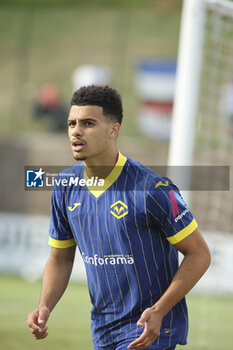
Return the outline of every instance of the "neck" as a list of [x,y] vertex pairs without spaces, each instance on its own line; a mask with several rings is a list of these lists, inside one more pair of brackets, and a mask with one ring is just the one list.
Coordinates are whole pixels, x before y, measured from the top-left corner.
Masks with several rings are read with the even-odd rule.
[[118,158],[118,152],[117,148],[113,150],[109,150],[103,154],[94,157],[94,159],[88,159],[84,161],[85,171],[87,175],[89,178],[93,177],[97,177],[100,179],[105,179],[111,172],[117,162]]

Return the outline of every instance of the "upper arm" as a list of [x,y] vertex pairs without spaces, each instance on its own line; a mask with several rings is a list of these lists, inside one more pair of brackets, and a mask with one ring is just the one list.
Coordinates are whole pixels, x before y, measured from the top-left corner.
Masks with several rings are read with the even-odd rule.
[[210,252],[207,244],[205,240],[200,232],[198,228],[196,228],[192,233],[182,240],[174,245],[176,249],[180,251],[183,255],[192,254],[199,254],[210,258]]
[[73,263],[74,261],[76,249],[76,246],[70,246],[72,247],[64,248],[59,248],[51,247],[50,256],[51,259],[55,259],[57,263],[58,262],[69,262]]
[[49,245],[52,247],[65,249],[76,245],[76,244],[69,222],[67,215],[66,209],[67,205],[65,192],[59,187],[54,187],[51,194],[51,217],[49,229]]

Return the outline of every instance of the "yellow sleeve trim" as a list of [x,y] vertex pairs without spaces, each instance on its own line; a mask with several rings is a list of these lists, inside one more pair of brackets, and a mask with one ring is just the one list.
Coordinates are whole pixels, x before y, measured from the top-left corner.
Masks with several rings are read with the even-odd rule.
[[173,236],[169,237],[167,237],[167,239],[171,244],[175,244],[181,241],[193,232],[198,226],[198,225],[195,219],[193,219],[191,223],[183,229],[177,233]]
[[76,243],[74,239],[62,240],[58,240],[54,239],[51,237],[49,237],[49,242],[48,242],[51,247],[58,248],[66,248],[76,245]]

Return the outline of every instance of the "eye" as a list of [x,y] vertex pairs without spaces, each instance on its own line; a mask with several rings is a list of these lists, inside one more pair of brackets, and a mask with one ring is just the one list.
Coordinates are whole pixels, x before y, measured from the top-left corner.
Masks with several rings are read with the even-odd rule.
[[94,124],[94,123],[90,121],[86,121],[84,125],[87,126],[93,126]]
[[68,121],[67,125],[68,123],[68,127],[72,127],[75,126],[76,122],[74,121]]

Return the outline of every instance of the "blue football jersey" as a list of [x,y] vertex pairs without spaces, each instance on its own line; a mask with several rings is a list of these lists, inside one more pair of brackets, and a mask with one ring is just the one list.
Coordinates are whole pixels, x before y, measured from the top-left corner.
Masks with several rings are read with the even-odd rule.
[[[139,163],[126,157],[119,153],[118,160],[115,166],[104,182],[104,186],[94,186],[77,183],[69,177],[73,174],[79,179],[88,179],[85,172],[83,163],[79,163],[59,174],[58,179],[64,179],[52,189],[51,206],[52,213],[49,234],[49,243],[52,247],[65,248],[73,245],[77,245],[84,261],[86,269],[89,291],[92,304],[91,319],[91,326],[94,345],[102,347],[127,339],[134,339],[142,333],[144,327],[137,327],[136,323],[144,310],[156,303],[169,286],[178,268],[178,253],[173,244],[177,243],[189,235],[197,228],[197,224],[191,212],[184,202],[177,187],[167,178],[161,176]],[[188,318],[185,297],[164,317],[159,337],[155,341],[158,345],[169,347],[175,344],[186,344],[188,325]]]

